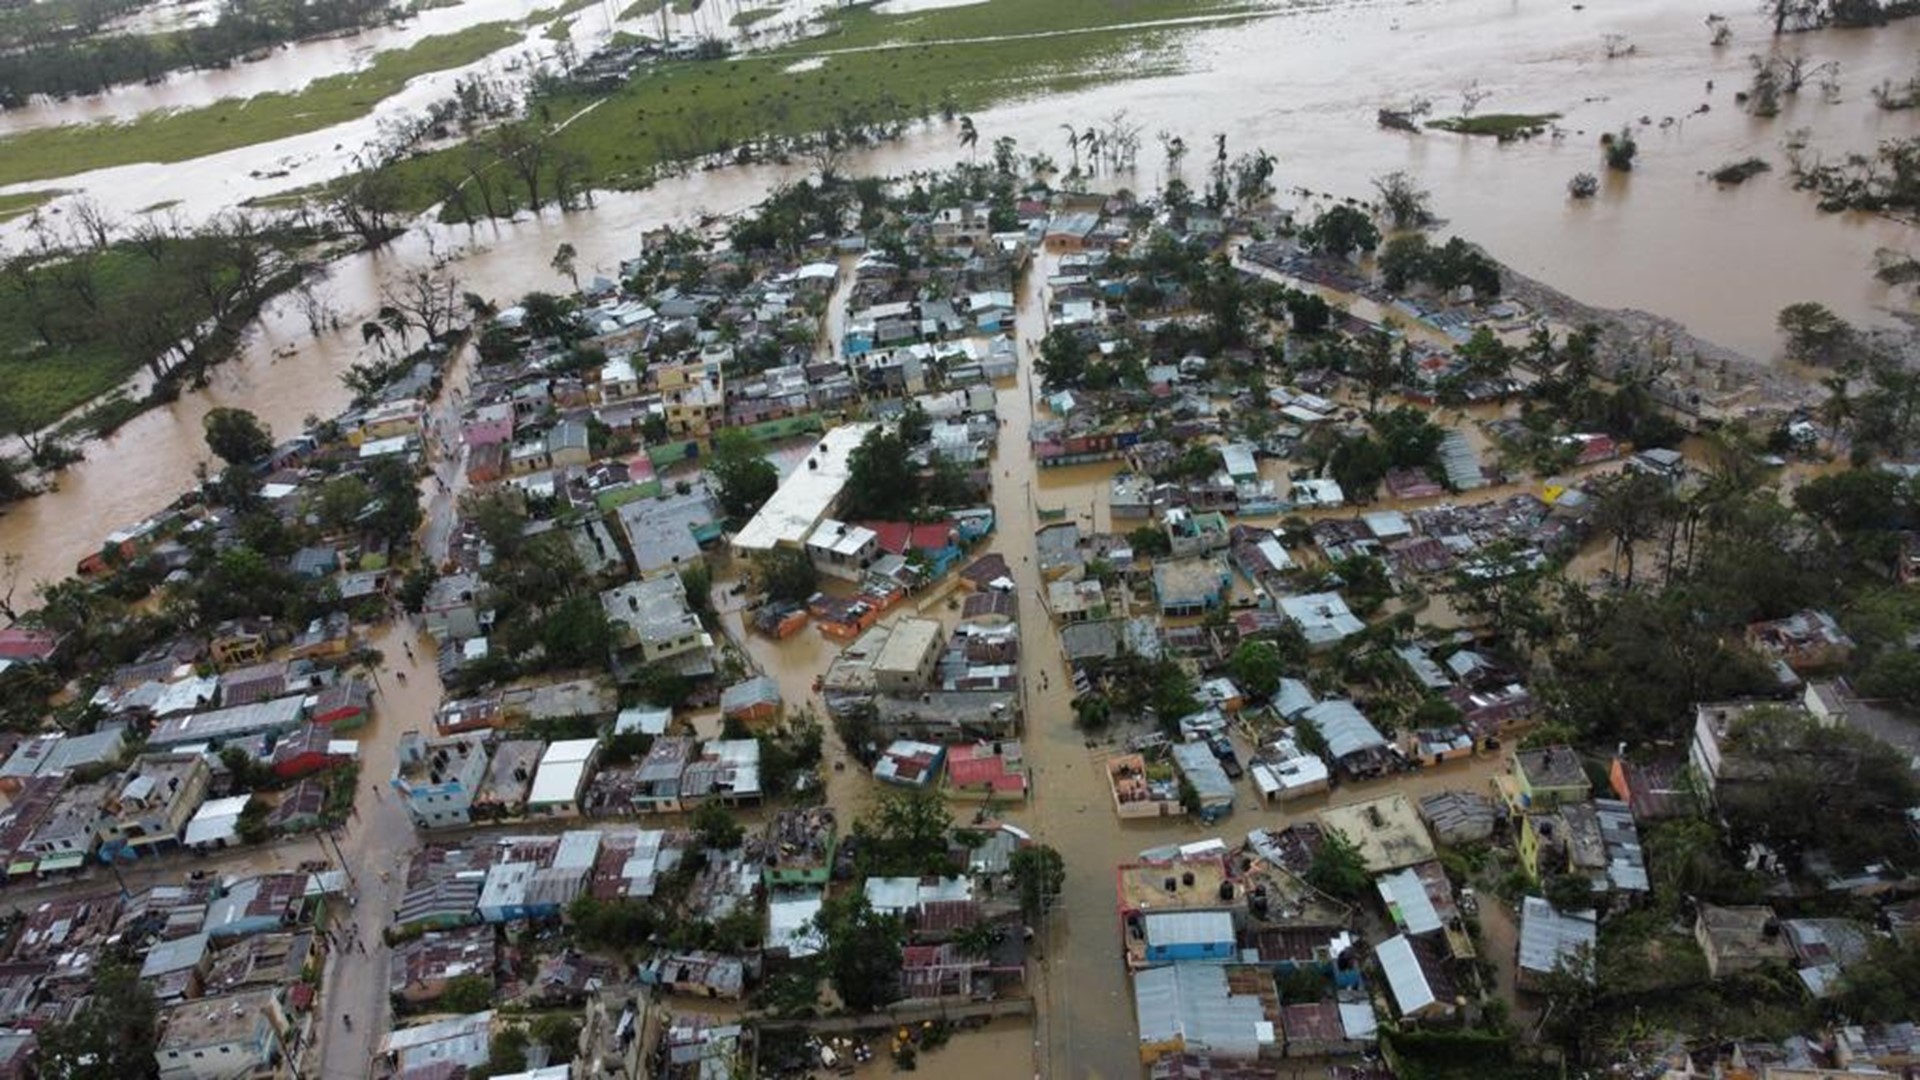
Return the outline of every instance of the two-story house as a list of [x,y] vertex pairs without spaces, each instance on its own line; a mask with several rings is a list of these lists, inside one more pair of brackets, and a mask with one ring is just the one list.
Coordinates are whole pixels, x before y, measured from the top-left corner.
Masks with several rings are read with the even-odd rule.
[[470,809],[486,777],[489,757],[479,737],[428,739],[417,731],[409,731],[400,736],[399,755],[391,785],[400,795],[410,817],[417,828],[434,828],[469,824]]

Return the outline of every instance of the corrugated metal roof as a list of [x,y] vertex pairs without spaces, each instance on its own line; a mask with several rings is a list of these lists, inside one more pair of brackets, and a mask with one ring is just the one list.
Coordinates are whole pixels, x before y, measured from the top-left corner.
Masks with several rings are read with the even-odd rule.
[[1195,944],[1213,944],[1233,941],[1235,936],[1231,912],[1224,911],[1177,911],[1146,914],[1143,919],[1145,940],[1148,946],[1161,948]]
[[1410,940],[1403,934],[1383,942],[1376,950],[1376,955],[1398,1008],[1403,1015],[1417,1012],[1434,1004],[1438,1000],[1421,967]]
[[1331,699],[1321,702],[1305,711],[1304,718],[1313,723],[1325,740],[1330,755],[1336,760],[1385,745],[1385,739],[1352,702],[1344,699]]
[[1583,945],[1588,950],[1587,973],[1591,978],[1591,951],[1597,943],[1597,926],[1593,912],[1561,913],[1543,898],[1529,896],[1524,899],[1519,947],[1519,964],[1523,970],[1545,973],[1555,970],[1564,958],[1571,961]]
[[1262,1025],[1269,1024],[1261,1001],[1256,997],[1230,994],[1226,965],[1183,963],[1148,969],[1135,975],[1136,1012],[1142,1044],[1152,1044],[1183,1040],[1186,1050],[1236,1058],[1254,1058],[1260,1051]]
[[1395,873],[1382,875],[1376,883],[1383,901],[1398,924],[1406,933],[1416,935],[1434,932],[1442,929],[1443,923],[1428,894],[1424,884],[1413,869],[1405,869]]

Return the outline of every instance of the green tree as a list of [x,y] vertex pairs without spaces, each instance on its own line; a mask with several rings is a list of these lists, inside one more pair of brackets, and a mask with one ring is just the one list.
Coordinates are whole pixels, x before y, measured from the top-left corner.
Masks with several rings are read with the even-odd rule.
[[1329,472],[1348,499],[1361,502],[1370,501],[1391,464],[1386,451],[1377,441],[1365,436],[1351,436],[1342,439],[1335,447],[1329,458]]
[[1172,550],[1170,539],[1161,527],[1149,524],[1136,527],[1128,533],[1128,543],[1135,556],[1148,558],[1169,556]]
[[1242,641],[1229,660],[1228,670],[1238,684],[1255,698],[1269,697],[1278,687],[1286,672],[1287,666],[1278,648],[1271,642],[1255,640]]
[[572,926],[575,939],[582,947],[593,950],[625,952],[644,944],[657,930],[657,921],[650,907],[642,902],[628,899],[600,900],[583,893],[568,906],[567,917]]
[[889,876],[951,875],[955,866],[948,849],[952,820],[943,799],[931,791],[886,792],[853,826],[865,874]]
[[772,600],[798,603],[804,602],[818,590],[819,571],[804,553],[786,549],[776,549],[758,557],[753,571],[760,587]]
[[572,243],[562,242],[557,248],[549,264],[556,272],[568,278],[577,293],[579,289],[578,273],[576,264],[577,252]]
[[873,1012],[898,998],[904,928],[899,917],[875,912],[862,891],[852,890],[828,897],[814,921],[824,940],[822,956],[827,977],[849,1011],[858,1014]]
[[48,1024],[38,1031],[37,1075],[53,1080],[125,1080],[153,1075],[155,1065],[154,1051],[159,1037],[158,1008],[151,990],[139,979],[137,971],[121,963],[103,960],[94,973],[87,1002],[69,1019]]
[[919,502],[919,478],[909,457],[910,448],[897,431],[882,427],[871,431],[849,456],[845,501],[842,510],[846,518],[895,520],[909,517]]
[[541,619],[539,637],[548,659],[557,668],[582,668],[604,664],[614,639],[613,628],[598,597],[591,594],[580,594],[565,598],[547,611]]
[[1305,876],[1309,884],[1329,895],[1348,901],[1361,900],[1371,887],[1371,875],[1360,849],[1340,830],[1327,830],[1321,847],[1314,855]]
[[1782,307],[1775,323],[1785,339],[1785,351],[1788,358],[1799,363],[1826,366],[1836,365],[1844,359],[1855,342],[1856,334],[1852,326],[1824,305],[1816,302],[1799,302]]
[[465,974],[449,979],[437,1003],[442,1011],[460,1014],[469,1014],[484,1011],[492,1006],[494,989],[491,978],[478,974]]
[[716,492],[722,507],[730,519],[744,521],[755,513],[779,487],[780,477],[777,468],[764,457],[756,443],[742,428],[726,428],[715,435],[706,469],[714,479]]
[[1380,201],[1380,206],[1388,221],[1397,229],[1412,229],[1422,227],[1432,221],[1432,214],[1429,208],[1429,193],[1420,187],[1411,175],[1404,171],[1394,171],[1374,179],[1373,184]]
[[1073,330],[1066,328],[1057,328],[1050,331],[1042,341],[1040,355],[1035,362],[1036,372],[1041,376],[1044,386],[1050,389],[1065,389],[1078,388],[1084,384],[1088,367],[1088,348]]
[[1897,1022],[1910,1019],[1920,1008],[1920,947],[1898,938],[1882,938],[1874,940],[1867,958],[1846,966],[1834,999],[1841,1013],[1855,1022]]
[[1437,465],[1439,447],[1446,433],[1430,421],[1425,411],[1402,405],[1384,414],[1377,415],[1370,421],[1392,467],[1414,469]]
[[1356,252],[1373,252],[1380,242],[1380,233],[1369,215],[1354,207],[1344,204],[1337,204],[1318,216],[1304,231],[1303,238],[1313,250],[1338,257],[1346,257]]
[[710,801],[703,803],[692,818],[693,827],[703,845],[710,849],[725,851],[739,847],[745,837],[745,830],[730,810],[716,802]]
[[1017,849],[1009,859],[1009,868],[1019,889],[1022,914],[1030,922],[1036,921],[1060,893],[1065,883],[1064,861],[1056,850],[1044,844],[1030,843]]
[[228,407],[215,407],[203,417],[203,431],[206,444],[215,455],[230,465],[251,465],[265,458],[272,452],[274,445],[270,432],[254,415],[246,410]]
[[570,1061],[580,1053],[581,1024],[574,1016],[557,1013],[550,1013],[535,1018],[529,1028],[531,1040],[548,1048],[551,1060],[562,1062]]

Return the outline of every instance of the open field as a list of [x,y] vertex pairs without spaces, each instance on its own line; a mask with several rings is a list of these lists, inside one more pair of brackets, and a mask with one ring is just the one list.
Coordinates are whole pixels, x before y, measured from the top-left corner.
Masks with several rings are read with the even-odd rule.
[[[1183,70],[1186,60],[1179,43],[1183,24],[1196,18],[1253,18],[1272,9],[1235,0],[1217,2],[1064,0],[1037,6],[1015,0],[992,0],[976,5],[892,17],[858,9],[833,16],[834,29],[823,36],[731,62],[666,62],[645,69],[611,94],[580,91],[543,99],[541,113],[557,120],[596,106],[550,139],[550,157],[570,156],[585,163],[584,174],[597,188],[630,189],[647,186],[661,166],[717,154],[737,154],[758,140],[927,120],[946,112],[966,112],[1006,101]],[[465,176],[464,152],[456,150],[425,155],[393,166],[414,209],[423,209],[442,197],[446,177]]]

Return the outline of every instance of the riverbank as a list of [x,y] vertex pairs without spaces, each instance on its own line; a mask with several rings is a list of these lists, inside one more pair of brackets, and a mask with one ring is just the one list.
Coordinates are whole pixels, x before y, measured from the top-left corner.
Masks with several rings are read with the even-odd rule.
[[322,78],[297,92],[223,101],[203,108],[171,113],[151,113],[126,123],[71,125],[20,133],[0,140],[0,185],[20,184],[137,163],[174,163],[314,131],[362,117],[416,76],[470,64],[521,41],[523,34],[511,23],[490,23],[422,41],[406,49],[380,54],[365,70]]

